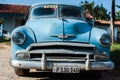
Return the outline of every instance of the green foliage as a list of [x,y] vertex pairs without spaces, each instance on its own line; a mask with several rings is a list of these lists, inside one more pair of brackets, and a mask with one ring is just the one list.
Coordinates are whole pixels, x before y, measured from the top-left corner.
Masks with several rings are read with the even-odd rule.
[[119,44],[115,43],[117,44],[112,44],[111,47],[111,52],[118,50],[120,51],[120,44]]
[[120,44],[112,44],[111,47],[111,59],[115,64],[115,69],[114,67],[113,73],[117,74],[120,73]]
[[82,6],[85,11],[89,11],[90,14],[93,14],[94,5],[94,1],[90,3],[87,1],[83,2],[83,1],[80,3],[84,4]]
[[107,19],[109,16],[107,13],[106,7],[105,9],[101,3],[100,7],[98,4],[94,9],[94,17],[98,20],[107,20]]
[[110,19],[110,15],[107,13],[107,9],[103,7],[102,3],[101,5],[98,5],[96,7],[94,1],[90,3],[90,2],[85,1],[84,3],[83,1],[80,3],[84,4],[82,6],[84,10],[89,12],[92,16],[94,16],[95,19],[102,20],[109,20]]
[[120,7],[119,5],[116,5],[119,9]]
[[120,20],[120,11],[119,9],[116,13],[115,19],[118,20]]
[[[89,2],[86,0],[85,1],[81,1],[81,2],[83,5],[82,6],[84,10],[89,12],[95,19],[100,20],[110,20],[110,13],[111,12],[107,13],[107,9],[104,7],[103,7],[102,3],[101,5],[97,5],[95,6],[94,0],[93,2]],[[119,20],[120,22],[120,10],[118,10],[115,15],[115,20]],[[120,5],[116,5],[117,8],[120,8]]]
[[111,58],[116,64],[120,63],[120,44],[112,44],[111,47]]

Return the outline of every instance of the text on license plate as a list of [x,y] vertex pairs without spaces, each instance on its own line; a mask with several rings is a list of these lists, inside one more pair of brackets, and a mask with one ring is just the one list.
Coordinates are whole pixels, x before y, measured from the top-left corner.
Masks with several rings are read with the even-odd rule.
[[80,71],[80,67],[74,66],[54,66],[53,68],[53,72],[58,73],[79,73]]

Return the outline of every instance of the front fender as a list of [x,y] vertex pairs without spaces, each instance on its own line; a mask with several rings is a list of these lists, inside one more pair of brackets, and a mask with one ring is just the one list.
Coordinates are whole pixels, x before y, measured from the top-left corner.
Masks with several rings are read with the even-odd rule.
[[30,44],[35,42],[35,36],[32,30],[31,29],[31,28],[24,26],[19,26],[21,27],[17,27],[17,28],[13,30],[12,35],[16,32],[20,32],[24,33],[26,38],[24,43],[22,44],[15,44],[12,40],[11,38],[11,40],[12,54],[12,58],[14,58],[14,54],[15,54],[17,50],[23,50],[27,48],[27,46],[31,45]]
[[110,46],[103,46],[100,44],[100,40],[99,40],[102,35],[105,34],[109,34],[104,30],[96,28],[93,28],[91,32],[91,34],[90,43],[95,45],[98,51],[99,50],[101,52],[107,52],[109,55],[110,51]]

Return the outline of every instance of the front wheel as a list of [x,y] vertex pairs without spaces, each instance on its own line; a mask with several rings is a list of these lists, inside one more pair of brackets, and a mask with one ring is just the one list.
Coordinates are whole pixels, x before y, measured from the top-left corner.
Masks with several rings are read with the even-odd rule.
[[29,71],[29,69],[24,69],[18,68],[14,68],[14,70],[16,74],[16,75],[20,76],[24,76],[28,75]]

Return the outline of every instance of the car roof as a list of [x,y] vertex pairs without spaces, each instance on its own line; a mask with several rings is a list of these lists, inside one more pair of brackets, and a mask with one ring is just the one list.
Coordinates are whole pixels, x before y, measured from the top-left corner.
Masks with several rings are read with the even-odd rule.
[[77,3],[73,3],[63,2],[40,2],[42,3],[37,3],[32,5],[31,7],[33,7],[45,4],[50,4],[63,5],[68,5],[80,7],[80,6],[79,2],[77,5]]

